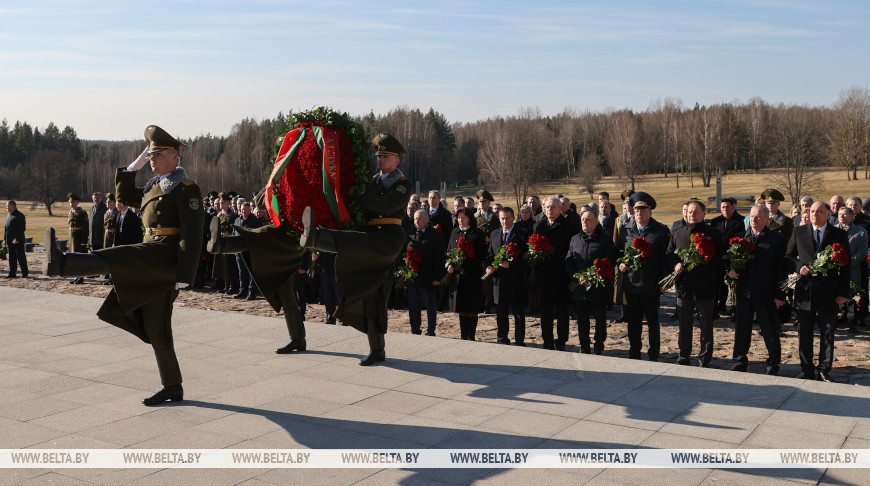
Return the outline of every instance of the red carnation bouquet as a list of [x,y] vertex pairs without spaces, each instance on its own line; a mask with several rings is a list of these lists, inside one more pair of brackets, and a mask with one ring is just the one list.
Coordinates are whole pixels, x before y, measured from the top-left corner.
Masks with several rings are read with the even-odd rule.
[[[705,265],[713,260],[716,254],[716,249],[711,239],[707,236],[700,233],[695,233],[692,237],[691,242],[687,249],[677,249],[676,252],[680,257],[686,271],[690,272],[699,264]],[[659,282],[660,287],[666,290],[670,288],[675,284],[678,274],[676,270],[670,274]]]
[[[844,266],[850,263],[850,257],[846,248],[841,243],[835,243],[832,245],[828,245],[823,251],[818,254],[810,267],[811,271],[811,276],[826,276],[831,269]],[[796,284],[803,276],[798,271],[789,275],[787,279],[780,284],[782,290],[794,289]]]
[[535,285],[537,278],[537,270],[538,266],[547,261],[550,257],[551,245],[546,236],[539,234],[532,234],[527,242],[528,250],[527,258],[531,266],[530,281],[529,280],[530,285]]
[[572,277],[577,282],[572,282],[569,286],[569,290],[572,292],[578,288],[582,281],[586,290],[604,286],[609,280],[613,280],[614,276],[614,269],[609,259],[605,258],[595,259],[592,265],[582,272],[575,273]]
[[413,248],[408,248],[406,251],[402,267],[397,271],[395,287],[398,289],[405,285],[406,281],[415,279],[418,275],[419,266],[422,260],[422,257],[418,249]]
[[[476,258],[476,253],[473,243],[464,237],[460,237],[457,242],[457,247],[448,250],[446,259],[445,268],[448,268],[452,265],[456,271],[461,275],[465,273],[463,265],[466,258]],[[455,274],[447,272],[441,281],[441,285],[448,285]]]
[[520,247],[514,241],[500,248],[496,254],[491,265],[495,271],[490,274],[485,273],[481,278],[481,280],[486,280],[497,272],[502,262],[513,262],[519,259],[521,255]]
[[[749,261],[755,258],[754,252],[758,249],[756,244],[742,237],[733,237],[729,242],[730,245],[724,257],[730,261],[731,265],[731,269],[738,273],[744,271]],[[729,283],[731,280],[729,276]]]
[[623,263],[634,271],[637,271],[643,263],[645,259],[651,255],[652,249],[652,245],[643,238],[635,237],[631,243],[626,243],[625,248],[623,252],[623,256],[617,260],[617,263]]

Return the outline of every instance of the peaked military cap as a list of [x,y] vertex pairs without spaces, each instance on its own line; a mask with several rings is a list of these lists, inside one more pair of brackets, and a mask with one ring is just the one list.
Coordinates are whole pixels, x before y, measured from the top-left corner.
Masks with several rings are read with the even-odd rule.
[[265,187],[259,191],[253,198],[255,208],[266,209],[265,202],[265,195],[266,189]]
[[768,202],[780,202],[784,201],[784,197],[781,192],[773,188],[768,188],[761,194],[761,198]]
[[650,195],[646,193],[641,191],[642,192],[636,192],[631,195],[629,199],[630,205],[634,208],[648,208],[653,211],[656,207],[656,202],[654,198]]
[[161,128],[155,125],[149,125],[144,131],[145,138],[150,143],[148,152],[153,153],[168,149],[173,149],[178,150],[181,146],[185,145],[174,138]]
[[621,199],[624,201],[632,196],[635,192],[635,191],[631,189],[626,189],[628,190],[624,190],[621,194]]
[[405,154],[406,151],[397,139],[391,135],[386,133],[380,133],[375,136],[372,143],[376,151],[376,155],[397,155]]
[[68,192],[70,193],[67,193],[67,197],[68,201],[81,201],[81,197],[76,194],[72,192]]
[[494,200],[493,196],[484,188],[482,188],[478,190],[476,194],[476,198],[479,200],[484,199],[482,200],[494,201]]

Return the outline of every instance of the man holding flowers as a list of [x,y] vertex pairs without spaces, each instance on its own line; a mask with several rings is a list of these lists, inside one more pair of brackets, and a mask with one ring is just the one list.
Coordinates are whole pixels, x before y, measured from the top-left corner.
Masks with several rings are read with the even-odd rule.
[[[660,330],[659,315],[660,299],[662,292],[658,282],[669,272],[666,265],[666,251],[670,235],[668,228],[652,218],[652,212],[656,207],[656,201],[652,196],[644,192],[635,192],[630,195],[628,201],[633,213],[633,218],[620,228],[617,247],[622,252],[618,268],[624,277],[622,287],[626,299],[628,334],[630,344],[629,355],[630,359],[641,359],[642,320],[646,317],[649,339],[648,357],[650,361],[658,361],[660,346]],[[633,254],[630,261],[626,261],[625,257]]]
[[736,362],[731,370],[746,371],[748,366],[748,355],[751,343],[753,317],[756,316],[769,355],[765,362],[768,375],[776,375],[781,361],[780,324],[776,316],[776,310],[785,304],[785,294],[778,283],[786,278],[785,239],[781,234],[768,228],[769,212],[767,206],[757,205],[750,210],[750,229],[741,237],[731,238],[728,252],[729,278],[734,280],[736,287],[736,319],[733,358]]
[[[538,288],[540,295],[541,331],[544,349],[564,350],[569,336],[569,305],[571,301],[568,290],[569,276],[565,267],[565,260],[572,238],[579,230],[566,218],[560,217],[562,206],[559,198],[551,196],[544,199],[542,204],[544,217],[534,225],[534,233],[529,240],[529,264],[534,265],[536,259],[541,260],[530,273],[536,277],[529,284]],[[556,336],[554,340],[554,315],[556,320]],[[544,256],[535,257],[540,254]]]
[[497,312],[497,342],[501,344],[511,344],[508,337],[509,325],[509,313],[513,314],[515,325],[515,345],[525,347],[525,318],[524,307],[527,293],[524,272],[523,254],[525,253],[528,235],[514,226],[515,216],[512,207],[503,207],[499,212],[500,228],[493,231],[490,236],[490,243],[487,256],[484,264],[486,268],[484,278],[493,278],[493,291]]
[[[716,267],[719,263],[725,250],[720,232],[705,222],[706,212],[705,204],[697,200],[691,200],[687,202],[686,218],[687,224],[674,230],[668,246],[668,257],[674,270],[670,277],[676,284],[679,321],[678,343],[680,350],[678,364],[689,365],[692,351],[693,325],[696,310],[699,316],[701,330],[699,358],[699,366],[708,368],[713,352],[713,322],[715,318],[716,278]],[[664,289],[669,286],[663,283]]]
[[[850,277],[849,264],[849,245],[846,232],[832,225],[828,221],[831,211],[826,203],[817,200],[810,208],[810,224],[796,227],[787,245],[786,258],[793,264],[798,276],[796,281],[790,277],[794,284],[796,313],[799,331],[799,354],[802,370],[798,378],[830,381],[829,374],[833,362],[834,340],[834,328],[838,306],[848,302]],[[820,344],[818,365],[814,367],[813,354],[813,332],[816,322],[820,330]],[[845,262],[840,256],[846,255]]]

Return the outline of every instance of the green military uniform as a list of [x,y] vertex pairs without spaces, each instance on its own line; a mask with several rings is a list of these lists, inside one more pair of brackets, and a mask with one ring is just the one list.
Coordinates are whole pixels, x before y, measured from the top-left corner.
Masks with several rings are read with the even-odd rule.
[[[70,209],[68,217],[69,236],[68,237],[68,250],[75,252],[87,252],[89,221],[87,213],[79,206],[74,209]],[[80,200],[79,197],[70,192],[67,197],[71,200]]]
[[104,235],[103,248],[110,248],[114,246],[115,237],[117,226],[118,216],[118,212],[117,208],[113,208],[106,211],[104,215]]

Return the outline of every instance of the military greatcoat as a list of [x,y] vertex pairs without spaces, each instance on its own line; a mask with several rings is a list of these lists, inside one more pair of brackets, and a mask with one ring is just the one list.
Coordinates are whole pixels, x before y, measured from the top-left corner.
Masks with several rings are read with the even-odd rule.
[[88,214],[80,206],[75,209],[70,209],[68,220],[69,229],[68,246],[68,250],[74,252],[87,252],[88,234],[89,229],[88,222]]
[[141,208],[146,233],[143,242],[95,251],[108,261],[114,285],[97,314],[100,318],[135,335],[156,349],[166,349],[172,346],[171,320],[172,304],[177,296],[176,283],[192,284],[195,278],[200,254],[204,214],[200,189],[187,175],[183,168],[179,167],[163,179],[153,178],[142,188],[135,187],[136,172],[119,169],[116,174],[116,198],[128,207]]

